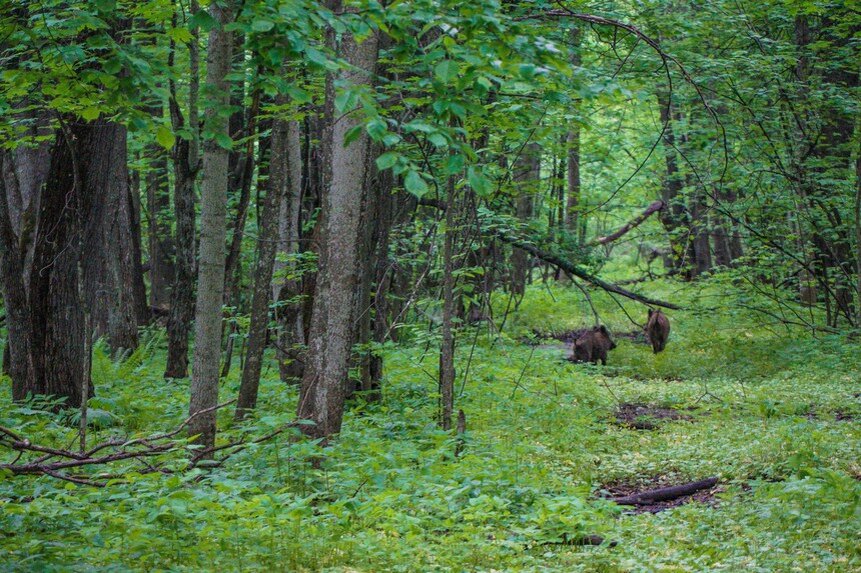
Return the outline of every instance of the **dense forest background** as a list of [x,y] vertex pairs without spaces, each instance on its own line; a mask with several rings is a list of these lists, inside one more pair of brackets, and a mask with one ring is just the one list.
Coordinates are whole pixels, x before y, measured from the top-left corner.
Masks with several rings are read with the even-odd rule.
[[[125,0],[0,2],[0,273],[2,278],[3,412],[0,417],[0,503],[4,508],[0,542],[21,570],[100,568],[347,570],[477,570],[557,567],[561,570],[790,570],[793,543],[805,545],[806,571],[859,569],[859,400],[857,344],[861,315],[861,6],[853,1],[453,1]],[[720,495],[754,496],[755,512],[739,500],[681,508],[661,522],[619,516],[618,505],[605,500],[625,485],[667,485],[715,475]],[[573,340],[597,325],[608,325],[618,344],[604,367],[566,362]],[[672,324],[670,343],[661,355],[642,345],[647,309],[663,309]],[[647,406],[646,421],[619,426],[620,413]]]

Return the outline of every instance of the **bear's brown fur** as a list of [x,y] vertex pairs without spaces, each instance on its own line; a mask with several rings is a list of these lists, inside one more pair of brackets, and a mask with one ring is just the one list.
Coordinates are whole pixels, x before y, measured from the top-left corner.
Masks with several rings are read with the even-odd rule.
[[664,350],[667,342],[670,331],[670,324],[668,318],[664,315],[662,311],[658,310],[649,309],[648,314],[648,320],[645,329],[646,334],[653,348],[653,352],[656,354]]
[[589,362],[596,364],[600,361],[602,365],[606,365],[608,351],[617,348],[605,326],[597,326],[580,336],[574,343],[573,350],[573,357],[576,362]]

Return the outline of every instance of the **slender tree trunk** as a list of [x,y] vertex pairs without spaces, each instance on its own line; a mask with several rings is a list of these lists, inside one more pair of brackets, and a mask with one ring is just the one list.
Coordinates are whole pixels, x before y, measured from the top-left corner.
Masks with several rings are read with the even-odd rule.
[[167,158],[161,149],[150,148],[149,153],[154,156],[151,161],[150,168],[146,176],[146,183],[149,229],[149,264],[150,286],[150,306],[167,310],[170,300],[170,287],[174,276],[173,261],[175,254],[169,224],[170,191],[169,186]]
[[[298,417],[314,421],[313,425],[303,426],[303,431],[313,437],[327,437],[340,432],[350,360],[350,348],[353,341],[354,291],[357,285],[359,224],[363,192],[369,161],[367,136],[363,133],[347,147],[345,143],[347,132],[360,123],[360,116],[355,111],[339,117],[334,108],[336,76],[328,75],[326,82],[326,127],[324,139],[324,183],[319,264],[308,343],[308,356],[300,391]],[[339,72],[337,80],[344,84],[361,85],[370,83],[370,73],[377,59],[377,37],[374,33],[360,44],[346,32],[336,51],[354,70]],[[344,9],[340,0],[330,0],[326,6],[337,14]],[[334,29],[328,29],[327,42],[334,49],[336,35]]]
[[[168,355],[164,377],[169,378],[185,378],[188,374],[189,337],[194,311],[195,242],[195,180],[197,172],[198,154],[199,37],[199,29],[192,26],[192,39],[189,45],[189,86],[187,123],[179,107],[175,83],[170,83],[171,96],[169,101],[171,120],[174,132],[179,132],[187,125],[190,139],[178,139],[172,152],[174,179],[175,244],[174,281],[171,293],[170,313],[167,325],[168,341]],[[199,11],[197,0],[190,0],[190,10],[192,17]]]
[[[580,220],[579,208],[581,189],[580,164],[580,128],[578,122],[571,122],[567,137],[567,203],[565,207],[565,226],[568,232],[578,237],[581,243],[585,238],[580,231]],[[576,27],[571,29],[571,61],[572,67],[579,67],[581,63],[580,45],[581,41],[581,30]],[[580,102],[576,101],[573,105],[577,106]]]
[[446,431],[451,429],[454,400],[455,365],[455,335],[453,329],[453,320],[455,311],[454,278],[454,245],[456,229],[456,220],[457,200],[455,194],[456,190],[454,176],[449,177],[445,219],[446,223],[444,239],[443,256],[443,286],[442,337],[439,362],[439,426]]
[[[216,134],[228,135],[227,123],[220,113],[229,102],[229,86],[227,78],[230,69],[232,33],[224,28],[232,21],[233,2],[222,5],[213,3],[210,7],[210,14],[217,24],[210,32],[207,57],[207,83],[210,96],[206,113],[206,126],[210,135],[203,142],[203,174],[201,196],[201,230],[197,304],[195,311],[195,332],[194,367],[190,400],[190,415],[217,405],[222,324],[222,307],[224,292],[226,206],[228,178],[228,150],[220,146],[215,139]],[[199,435],[198,441],[205,447],[213,447],[216,433],[216,414],[212,411],[192,418],[188,427],[189,436]]]
[[127,207],[131,217],[131,225],[130,229],[132,241],[132,256],[133,290],[135,305],[135,315],[137,319],[138,326],[144,326],[150,322],[151,314],[147,300],[147,296],[142,259],[142,251],[141,242],[142,238],[141,221],[141,213],[139,181],[137,177],[131,177],[127,197]]
[[688,240],[689,230],[685,227],[686,211],[680,196],[683,185],[677,166],[675,136],[673,128],[673,111],[670,91],[664,86],[660,86],[657,91],[657,97],[660,110],[660,121],[666,125],[663,139],[666,170],[666,174],[662,186],[661,198],[666,206],[661,212],[660,219],[668,235],[671,253],[671,274],[682,272],[688,252]]
[[[537,185],[540,180],[540,167],[541,149],[538,144],[531,142],[526,145],[517,159],[514,169],[514,179],[517,183],[519,194],[515,200],[516,216],[519,222],[526,223],[532,217],[534,198]],[[511,258],[512,272],[511,293],[520,297],[524,294],[531,270],[530,256],[521,249],[513,248]]]
[[[276,299],[283,302],[277,312],[279,324],[279,341],[276,353],[279,364],[279,372],[282,381],[294,383],[302,379],[304,364],[304,348],[306,343],[302,295],[302,277],[294,277],[287,279],[279,279],[274,288],[274,295]],[[287,124],[287,146],[285,162],[287,180],[286,187],[287,196],[282,199],[279,218],[279,251],[285,255],[298,253],[300,249],[299,243],[300,235],[302,200],[302,168],[300,123],[292,121]],[[275,262],[276,271],[287,270],[284,263]]]
[[268,186],[262,207],[257,248],[257,259],[251,307],[251,314],[248,338],[248,352],[241,380],[235,416],[237,420],[241,420],[247,411],[256,407],[263,355],[265,349],[269,320],[269,305],[274,264],[278,246],[278,219],[281,201],[287,193],[289,178],[286,164],[288,152],[288,122],[281,120],[275,120],[272,128]]

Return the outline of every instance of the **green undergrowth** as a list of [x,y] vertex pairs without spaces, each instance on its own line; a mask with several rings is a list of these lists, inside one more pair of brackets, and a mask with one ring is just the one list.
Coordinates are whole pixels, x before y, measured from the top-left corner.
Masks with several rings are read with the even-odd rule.
[[[643,343],[620,336],[605,368],[566,362],[570,349],[550,336],[592,325],[594,318],[580,290],[563,285],[533,285],[517,309],[509,312],[504,331],[463,331],[458,340],[456,407],[465,410],[467,425],[462,456],[455,458],[456,438],[435,428],[437,342],[416,337],[387,349],[384,400],[376,405],[352,399],[341,436],[319,458],[319,448],[288,433],[235,454],[222,468],[149,475],[139,463],[112,467],[124,479],[100,490],[47,478],[5,476],[0,483],[0,569],[14,571],[663,571],[861,571],[861,389],[858,345],[834,336],[815,338],[800,329],[787,329],[730,305],[719,283],[693,287],[658,282],[640,286],[642,292],[702,311],[668,311],[673,329],[666,352],[655,356]],[[147,343],[131,356],[111,357],[102,346],[95,351],[92,443],[116,435],[138,436],[169,430],[181,422],[187,409],[188,381],[163,381],[164,335],[146,332]],[[657,514],[630,515],[596,495],[608,484],[670,484],[718,475],[721,489],[712,504],[690,504]],[[267,360],[257,415],[238,428],[227,409],[218,415],[223,440],[262,435],[293,419],[297,389],[280,383],[273,360]],[[31,405],[10,408],[7,384],[3,386],[1,423],[41,443],[66,446],[75,440],[74,419],[45,413]],[[689,420],[662,420],[655,431],[639,431],[615,423],[614,410],[626,401],[679,409]],[[592,301],[602,321],[618,334],[637,330],[620,307],[604,294],[592,292]],[[564,542],[594,534],[618,543],[585,548]],[[222,384],[221,400],[237,395],[237,368]],[[624,308],[637,323],[644,321],[645,309],[624,301]],[[169,467],[182,468],[180,451],[164,454]],[[497,322],[509,305],[500,296],[493,304]]]

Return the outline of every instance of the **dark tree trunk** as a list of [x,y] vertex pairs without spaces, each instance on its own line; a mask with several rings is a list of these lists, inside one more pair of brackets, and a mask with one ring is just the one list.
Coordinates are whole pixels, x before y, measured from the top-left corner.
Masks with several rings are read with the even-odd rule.
[[[515,200],[516,218],[522,223],[527,223],[532,216],[534,205],[534,197],[540,176],[541,147],[532,141],[525,146],[518,157],[514,166],[514,174],[513,178],[517,185],[519,195]],[[529,278],[531,267],[529,255],[521,249],[513,248],[511,258],[512,273],[511,286],[512,295],[522,296]]]
[[167,310],[170,300],[170,287],[173,283],[174,273],[173,263],[175,252],[169,222],[171,216],[170,209],[170,195],[167,158],[162,149],[151,148],[147,151],[152,157],[149,170],[146,175],[146,183],[149,229],[149,265],[150,287],[150,306]]
[[257,247],[257,260],[255,269],[248,340],[248,352],[241,380],[235,416],[237,420],[241,420],[247,411],[256,407],[261,370],[269,323],[269,305],[274,264],[278,246],[280,204],[287,192],[289,183],[288,170],[286,165],[288,153],[288,122],[277,119],[273,124],[271,139],[271,150],[268,167],[269,173],[267,192],[262,204]]
[[453,321],[455,310],[454,244],[455,240],[457,215],[456,216],[457,199],[455,195],[456,189],[454,175],[449,177],[445,217],[446,223],[444,239],[443,262],[443,300],[441,334],[442,338],[440,351],[438,379],[439,391],[439,418],[438,423],[443,430],[450,430],[452,426],[452,417],[454,401],[455,363],[455,335],[453,327]]
[[[198,104],[199,82],[199,30],[192,26],[192,40],[189,44],[189,75],[188,116],[186,121],[178,105],[176,84],[170,81],[169,111],[174,132],[178,132],[187,126],[191,136],[187,139],[178,139],[172,151],[172,160],[174,175],[175,254],[174,267],[174,280],[171,296],[170,312],[167,325],[168,343],[168,355],[164,377],[169,378],[185,378],[188,374],[189,335],[194,312],[195,242],[195,183],[198,159]],[[190,12],[193,17],[198,11],[197,0],[190,0]]]
[[17,401],[25,398],[28,393],[39,393],[33,354],[31,346],[33,338],[30,309],[24,278],[24,258],[13,226],[8,200],[9,192],[6,175],[12,171],[11,153],[0,150],[0,275],[8,335],[4,351],[4,372],[9,374],[12,381],[12,398]]
[[[580,163],[580,128],[578,123],[573,122],[569,128],[567,139],[567,200],[564,219],[568,232],[577,237],[582,243],[585,238],[585,225],[581,225],[579,209],[581,190]],[[571,31],[571,59],[572,67],[579,67],[581,63],[580,47],[582,35],[580,29],[575,27]]]
[[[277,279],[273,294],[280,303],[277,313],[279,328],[279,340],[277,350],[280,377],[283,382],[296,383],[303,377],[304,349],[306,341],[302,294],[302,277]],[[287,144],[286,155],[283,159],[287,179],[285,191],[287,195],[281,201],[279,219],[279,251],[285,255],[298,253],[300,249],[299,245],[302,202],[302,178],[301,137],[300,126],[297,121],[290,121],[287,126]],[[291,271],[284,264],[276,261],[276,270]]]
[[687,262],[689,229],[686,224],[687,220],[686,211],[681,195],[683,187],[683,182],[678,170],[676,155],[676,145],[673,124],[673,111],[670,92],[664,85],[657,89],[657,97],[660,110],[660,120],[666,126],[664,131],[663,144],[665,157],[666,173],[662,186],[661,198],[666,206],[661,213],[660,219],[668,235],[671,253],[671,274],[677,274],[683,271]]
[[135,315],[139,326],[143,326],[150,322],[151,314],[147,301],[147,295],[142,260],[141,233],[141,212],[139,182],[136,177],[130,177],[130,184],[127,195],[128,208],[131,218],[131,225],[132,251],[131,255],[133,270],[133,290],[135,305]]
[[31,275],[29,299],[33,334],[32,348],[37,393],[65,397],[67,406],[80,407],[84,381],[89,384],[90,316],[87,308],[92,309],[92,324],[96,333],[104,331],[113,347],[133,348],[138,343],[131,283],[132,266],[127,201],[126,133],[124,127],[101,120],[88,123],[72,123],[60,132],[52,152],[48,177],[41,202],[33,266],[40,271]]

